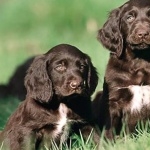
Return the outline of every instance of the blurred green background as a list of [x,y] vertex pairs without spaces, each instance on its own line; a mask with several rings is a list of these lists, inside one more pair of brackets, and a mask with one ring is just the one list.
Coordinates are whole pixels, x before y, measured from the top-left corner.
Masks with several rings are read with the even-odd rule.
[[[99,73],[99,84],[96,90],[100,90],[102,87],[103,78],[109,54],[109,52],[105,50],[97,40],[97,33],[98,29],[102,27],[107,18],[109,11],[123,4],[127,0],[60,0],[0,0],[0,83],[7,83],[8,80],[17,66],[23,62],[31,56],[47,52],[51,48],[56,45],[62,43],[67,43],[75,46],[90,56],[93,62]],[[8,117],[17,106],[19,104],[19,100],[18,100],[12,98],[0,100],[0,129],[2,129]]]

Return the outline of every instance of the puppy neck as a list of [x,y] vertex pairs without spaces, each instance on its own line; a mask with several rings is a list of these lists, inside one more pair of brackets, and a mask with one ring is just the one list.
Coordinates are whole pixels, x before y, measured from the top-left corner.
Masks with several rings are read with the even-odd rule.
[[39,100],[35,100],[36,103],[43,107],[47,109],[51,109],[54,110],[58,109],[58,108],[60,104],[60,102],[57,97],[54,96],[52,99],[47,102],[44,102]]
[[150,62],[150,48],[146,49],[137,49],[139,50],[135,49],[134,50],[129,47],[127,47],[123,52],[123,53],[120,58],[121,59],[126,60],[124,61],[129,61],[137,58],[142,59],[146,61]]
[[135,58],[139,58],[144,60],[150,62],[150,49],[145,49],[141,50],[133,50],[133,51]]

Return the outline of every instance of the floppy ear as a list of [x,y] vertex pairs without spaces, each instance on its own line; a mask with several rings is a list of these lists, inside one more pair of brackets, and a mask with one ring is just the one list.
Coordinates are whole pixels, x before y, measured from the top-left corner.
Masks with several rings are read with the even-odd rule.
[[52,87],[52,83],[47,73],[47,63],[46,59],[44,55],[40,56],[37,56],[34,60],[30,67],[29,68],[27,72],[27,74],[25,78],[25,86],[27,90],[27,95],[31,97],[36,100],[38,100],[42,102],[49,102],[51,99],[53,95]]
[[93,65],[89,56],[87,56],[87,62],[89,67],[88,72],[88,77],[87,81],[90,95],[92,95],[94,92],[97,86],[98,82],[98,74],[95,67]]
[[101,29],[98,32],[98,37],[97,37],[99,41],[103,44],[104,47],[108,49],[113,53],[114,53],[119,57],[121,56],[123,49],[123,39],[120,29],[119,25],[120,19],[120,9],[122,8],[118,8],[112,11],[111,12],[108,19]]

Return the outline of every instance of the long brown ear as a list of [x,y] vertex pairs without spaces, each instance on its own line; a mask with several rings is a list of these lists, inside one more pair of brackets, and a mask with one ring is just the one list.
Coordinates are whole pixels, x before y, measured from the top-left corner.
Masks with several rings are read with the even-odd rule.
[[89,56],[87,56],[87,62],[89,67],[88,72],[88,77],[87,81],[89,89],[90,96],[91,95],[92,95],[96,88],[98,83],[98,74],[95,67],[93,65]]
[[27,72],[27,74],[25,78],[25,86],[27,90],[27,96],[29,96],[36,100],[38,100],[42,102],[49,102],[47,101],[51,100],[53,94],[52,87],[52,83],[47,73],[47,64],[46,59],[44,55],[41,55],[36,57],[33,62],[29,68]]
[[119,25],[120,19],[120,9],[122,8],[118,8],[110,12],[110,14],[108,18],[108,19],[103,26],[98,32],[98,37],[97,37],[99,41],[103,44],[104,47],[108,49],[112,52],[114,53],[119,57],[121,56],[123,49],[123,40]]

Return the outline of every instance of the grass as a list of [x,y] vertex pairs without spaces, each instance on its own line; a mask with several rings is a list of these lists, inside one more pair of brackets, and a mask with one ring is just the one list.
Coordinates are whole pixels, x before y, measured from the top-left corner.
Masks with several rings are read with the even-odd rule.
[[[137,129],[137,133],[138,134],[129,136],[130,135],[123,135],[125,136],[118,139],[114,142],[106,142],[103,137],[103,136],[101,137],[99,146],[93,144],[91,140],[91,135],[89,135],[89,137],[87,141],[84,141],[81,134],[80,136],[74,135],[70,138],[70,142],[69,146],[65,143],[61,145],[58,147],[54,142],[52,145],[52,150],[98,150],[96,149],[103,150],[149,150],[150,144],[149,140],[150,138],[150,133],[145,129],[143,130],[139,128]],[[0,145],[0,150],[6,150],[4,149],[3,149],[3,145],[4,144]],[[46,147],[41,150],[48,150],[48,148]]]
[[[109,0],[87,0],[85,1],[77,0],[22,0],[0,0],[0,60],[1,61],[0,66],[0,83],[6,83],[16,67],[26,59],[31,56],[47,52],[50,48],[58,44],[62,43],[66,43],[74,45],[90,56],[99,73],[99,84],[96,91],[101,89],[105,70],[109,55],[109,52],[102,47],[96,38],[98,29],[102,26],[105,21],[106,21],[108,12],[126,2],[126,0],[115,1]],[[134,137],[124,135],[124,138],[119,139],[114,143],[106,143],[102,138],[100,143],[100,150],[148,150],[150,146],[150,134],[144,130],[141,131],[139,127],[138,132],[139,130],[138,136]],[[4,129],[3,128],[8,118],[11,114],[16,108],[20,102],[19,100],[10,97],[9,99],[0,99],[0,129]],[[88,149],[93,150],[96,148],[88,142],[82,140],[82,137],[78,137],[74,136],[71,141],[72,142],[70,147],[65,146],[65,150],[83,150]],[[2,149],[0,145],[0,150]]]
[[[17,65],[24,61],[27,57],[37,54],[44,53],[54,46],[60,43],[68,43],[76,46],[83,51],[91,56],[93,62],[98,69],[101,80],[103,77],[105,68],[107,61],[108,56],[108,52],[100,45],[96,38],[97,34],[97,30],[99,29],[106,19],[108,11],[109,11],[122,3],[120,2],[113,2],[112,6],[107,5],[104,0],[101,1],[97,0],[87,0],[86,3],[79,0],[72,0],[74,1],[66,0],[42,0],[44,1],[36,0],[21,0],[23,1],[15,0],[8,0],[0,2],[0,19],[1,20],[0,27],[0,61],[1,59],[0,68],[1,72],[0,77],[0,82],[5,84]],[[100,55],[103,54],[103,56]]]

